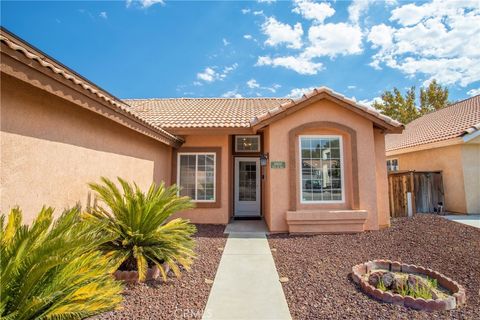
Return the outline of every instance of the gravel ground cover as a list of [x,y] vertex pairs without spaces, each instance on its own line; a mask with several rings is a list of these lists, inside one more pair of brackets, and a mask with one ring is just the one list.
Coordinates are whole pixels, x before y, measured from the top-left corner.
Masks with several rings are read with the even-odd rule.
[[[388,229],[360,234],[340,235],[291,236],[283,234],[269,236],[270,247],[276,249],[273,253],[279,275],[288,277],[289,281],[282,284],[293,319],[480,319],[480,229],[449,221],[433,215],[419,215],[411,219],[403,218],[392,220],[392,227]],[[354,284],[349,276],[352,266],[373,259],[388,259],[431,268],[455,280],[465,287],[467,292],[467,305],[457,310],[429,313],[418,311],[373,300],[367,296]]]
[[207,301],[212,284],[207,284],[205,279],[213,280],[221,257],[222,252],[217,248],[223,248],[226,242],[226,238],[223,233],[225,226],[209,225],[197,225],[198,231],[195,236],[197,258],[190,272],[184,272],[181,278],[177,279],[171,276],[167,282],[157,281],[151,283],[132,285],[127,285],[124,292],[124,299],[121,310],[109,312],[96,317],[96,319],[200,319]]

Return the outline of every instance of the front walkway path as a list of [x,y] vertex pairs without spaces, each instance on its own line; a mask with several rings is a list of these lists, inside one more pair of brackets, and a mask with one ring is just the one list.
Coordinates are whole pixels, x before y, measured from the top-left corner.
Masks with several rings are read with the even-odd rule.
[[203,316],[204,320],[245,319],[253,319],[257,320],[266,319],[282,320],[291,318],[287,303],[285,298],[267,239],[264,232],[230,232],[215,278]]

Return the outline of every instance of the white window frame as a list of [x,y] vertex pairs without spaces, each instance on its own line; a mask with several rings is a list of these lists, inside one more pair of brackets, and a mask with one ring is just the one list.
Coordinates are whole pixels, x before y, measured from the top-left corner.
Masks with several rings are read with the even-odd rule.
[[[260,143],[261,143],[260,135],[236,135],[235,138],[235,152],[240,153],[257,153],[261,151],[261,147]],[[239,151],[238,149],[238,145],[237,140],[242,138],[257,138],[258,142],[258,149],[256,150],[243,150]]]
[[[398,158],[394,158],[390,159],[387,159],[387,171],[392,172],[398,172],[399,170],[399,163]],[[397,163],[398,164],[394,167],[392,164],[392,163],[395,159]],[[393,169],[393,170],[391,169],[392,167]],[[390,166],[389,164],[390,161]]]
[[[177,155],[177,185],[181,188],[180,181],[180,167],[181,163],[180,159],[182,155],[196,155],[195,170],[195,199],[192,199],[192,202],[201,203],[216,203],[216,190],[217,186],[216,185],[217,165],[216,161],[217,161],[215,152],[178,152]],[[198,174],[197,176],[198,168],[198,155],[208,155],[213,156],[213,166],[214,170],[213,181],[213,200],[197,200],[197,192]],[[180,190],[177,194],[178,195],[180,194]]]
[[[344,181],[345,177],[344,167],[343,146],[343,137],[340,135],[299,135],[298,140],[298,146],[299,168],[299,178],[298,178],[300,186],[299,190],[300,190],[299,198],[301,204],[341,204],[345,203],[345,185]],[[320,138],[318,139],[327,138],[339,138],[340,159],[340,163],[341,177],[340,181],[341,185],[341,200],[303,200],[303,192],[302,169],[302,161],[301,142],[302,138]]]

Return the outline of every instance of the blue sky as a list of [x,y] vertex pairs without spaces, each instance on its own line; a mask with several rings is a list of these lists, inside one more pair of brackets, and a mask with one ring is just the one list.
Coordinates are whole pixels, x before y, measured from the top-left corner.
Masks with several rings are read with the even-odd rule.
[[1,22],[3,26],[113,94],[121,98],[185,97],[219,97],[294,96],[312,87],[326,86],[365,103],[371,102],[384,90],[395,86],[403,90],[413,85],[419,87],[434,77],[449,88],[451,100],[458,100],[480,92],[480,1],[456,1],[411,2],[399,1],[340,1],[330,2],[303,0],[293,2],[279,1],[251,1],[233,2],[197,1],[193,2],[142,0],[93,2],[56,1],[50,2],[2,1]]

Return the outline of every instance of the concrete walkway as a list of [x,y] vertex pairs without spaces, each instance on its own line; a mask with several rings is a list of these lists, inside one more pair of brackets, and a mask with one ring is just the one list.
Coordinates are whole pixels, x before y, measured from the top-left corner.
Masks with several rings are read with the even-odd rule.
[[480,228],[480,215],[447,215],[443,217],[451,221],[453,221],[471,226],[478,228]]
[[249,319],[272,319],[279,320],[291,318],[287,303],[284,295],[265,232],[247,232],[230,232],[208,300],[203,316],[204,320]]

